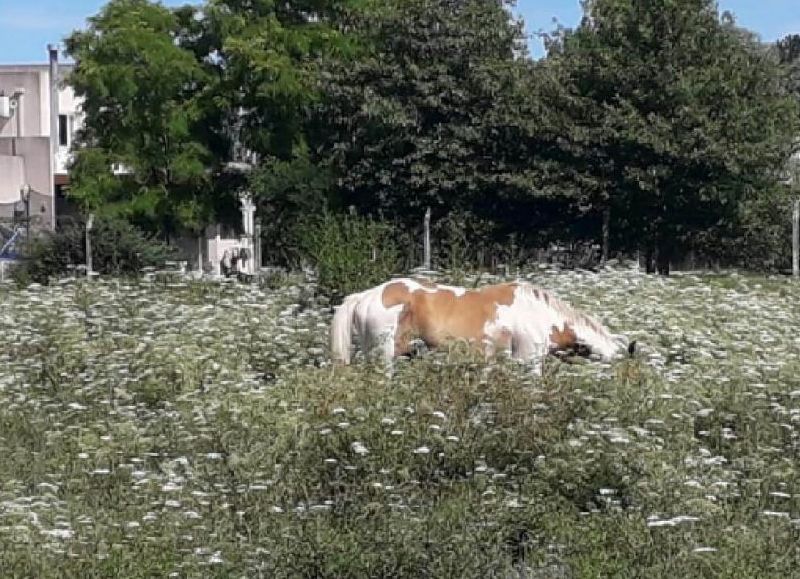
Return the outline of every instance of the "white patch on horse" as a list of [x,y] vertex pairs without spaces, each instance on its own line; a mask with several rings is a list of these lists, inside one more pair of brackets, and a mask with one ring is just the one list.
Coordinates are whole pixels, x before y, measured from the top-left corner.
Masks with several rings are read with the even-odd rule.
[[463,296],[468,291],[464,287],[435,284],[432,282],[423,283],[413,279],[404,278],[392,281],[403,283],[410,292],[421,291],[432,294],[443,291],[450,291],[457,297]]
[[462,296],[467,292],[467,288],[457,286],[437,285],[436,289],[432,291],[449,291],[455,294],[456,298]]
[[355,309],[355,323],[357,332],[361,342],[362,350],[367,353],[379,348],[384,359],[388,361],[394,357],[394,339],[400,315],[403,310],[403,303],[388,307],[383,306],[383,290],[391,282],[387,282],[374,290],[369,290],[369,294],[359,302]]

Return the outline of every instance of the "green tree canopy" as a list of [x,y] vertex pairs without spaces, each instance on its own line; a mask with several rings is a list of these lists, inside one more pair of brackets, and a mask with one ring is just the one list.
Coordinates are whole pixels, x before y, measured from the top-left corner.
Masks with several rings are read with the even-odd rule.
[[[275,175],[255,180],[282,186],[281,175],[296,175],[298,168],[284,165],[299,162],[299,168],[308,167],[304,121],[306,108],[315,98],[319,55],[347,48],[347,39],[326,21],[352,5],[358,6],[358,0],[295,0],[286,3],[269,0],[209,0],[202,5],[170,9],[146,0],[111,0],[91,21],[87,30],[75,32],[67,40],[67,51],[78,62],[70,80],[79,96],[84,97],[85,129],[75,155],[73,196],[89,208],[116,208],[135,216],[151,218],[167,231],[179,225],[197,228],[235,208],[235,192],[243,185],[242,178],[224,171],[233,154],[231,138],[235,132],[244,148],[259,155],[262,169]],[[111,167],[125,167],[126,175],[115,175]]]
[[406,0],[387,2],[378,10],[369,12],[353,24],[371,49],[355,60],[331,65],[324,78],[325,98],[316,109],[321,152],[330,159],[338,174],[344,202],[403,221],[417,222],[429,205],[440,215],[451,210],[472,210],[483,212],[497,204],[500,190],[519,186],[524,174],[520,157],[510,157],[505,141],[518,126],[508,115],[527,61],[523,60],[524,40],[519,23],[513,22],[504,2],[477,0]]
[[[289,255],[297,242],[288,232],[307,214],[351,206],[407,226],[418,224],[427,206],[434,209],[434,221],[450,213],[470,217],[444,220],[456,227],[468,221],[477,236],[500,241],[511,232],[529,246],[556,239],[597,239],[600,222],[618,250],[645,249],[665,273],[674,251],[736,235],[746,204],[781,196],[778,185],[800,128],[796,72],[797,39],[789,38],[770,49],[718,11],[713,0],[590,0],[584,3],[585,17],[575,30],[561,30],[549,40],[549,57],[536,62],[527,58],[521,24],[512,18],[507,0],[206,0],[203,4],[172,9],[144,0],[111,0],[84,29],[69,36],[66,47],[77,63],[70,80],[84,101],[85,128],[74,158],[72,195],[90,209],[118,210],[169,231],[236,216],[235,194],[247,185],[254,194],[277,251]],[[237,152],[255,153],[256,169],[248,178],[225,169]],[[750,214],[763,216],[770,202]]]
[[667,273],[674,248],[691,242],[694,235],[736,218],[739,203],[775,181],[779,167],[784,163],[797,130],[796,104],[787,92],[775,58],[753,36],[736,27],[727,15],[721,19],[713,0],[594,0],[584,3],[585,15],[578,29],[566,33],[553,47],[552,66],[564,67],[561,78],[569,80],[558,94],[567,118],[563,147],[586,192],[588,204],[616,206],[619,226],[628,239],[642,245],[658,260],[658,270]]
[[[90,18],[88,30],[74,32],[67,40],[67,51],[77,62],[69,79],[78,96],[82,97],[85,122],[81,138],[82,145],[76,150],[72,170],[74,184],[70,193],[89,209],[118,210],[133,216],[153,220],[167,232],[178,224],[195,225],[207,219],[208,201],[204,194],[209,187],[209,167],[214,161],[205,141],[196,131],[203,115],[197,100],[208,79],[197,58],[178,43],[179,20],[171,10],[144,0],[112,0],[95,16]],[[112,167],[122,170],[123,174],[114,174]]]

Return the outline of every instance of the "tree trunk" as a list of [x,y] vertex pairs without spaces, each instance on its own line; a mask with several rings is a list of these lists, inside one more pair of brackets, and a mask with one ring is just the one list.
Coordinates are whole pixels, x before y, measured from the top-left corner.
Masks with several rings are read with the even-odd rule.
[[658,248],[657,244],[654,239],[645,251],[645,270],[647,274],[656,274],[656,264],[658,257]]
[[670,260],[669,256],[666,252],[662,250],[659,254],[657,262],[657,270],[660,275],[668,276],[670,272]]
[[611,210],[608,206],[603,209],[602,224],[602,230],[601,234],[602,238],[601,259],[601,263],[604,264],[609,260],[609,245],[610,223]]
[[668,276],[670,272],[670,265],[672,253],[672,247],[669,241],[663,233],[657,237],[657,244],[656,267],[658,274]]
[[793,252],[792,265],[793,277],[800,277],[800,198],[794,198],[793,203],[792,228]]
[[430,230],[431,209],[428,207],[425,214],[424,219],[424,262],[423,266],[426,271],[430,271],[431,267],[431,253]]

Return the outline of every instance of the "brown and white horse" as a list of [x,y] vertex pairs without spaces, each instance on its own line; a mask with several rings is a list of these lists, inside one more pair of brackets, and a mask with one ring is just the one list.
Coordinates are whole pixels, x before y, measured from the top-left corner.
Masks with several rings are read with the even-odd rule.
[[356,335],[364,352],[378,349],[387,363],[397,356],[408,354],[412,340],[421,339],[427,346],[435,348],[450,339],[465,339],[488,355],[504,350],[516,359],[533,363],[538,367],[545,355],[567,352],[610,360],[624,353],[628,344],[624,337],[612,335],[604,326],[586,314],[577,311],[548,292],[525,282],[515,282],[488,286],[473,290],[404,278],[392,280],[371,289],[348,296],[334,314],[331,333],[331,346],[334,362],[350,363],[352,335]]

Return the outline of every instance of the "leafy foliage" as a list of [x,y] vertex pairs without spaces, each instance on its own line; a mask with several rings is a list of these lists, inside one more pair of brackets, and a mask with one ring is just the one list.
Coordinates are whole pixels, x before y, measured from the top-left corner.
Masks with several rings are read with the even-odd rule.
[[[411,235],[430,206],[443,245],[475,237],[452,229],[466,214],[488,252],[512,244],[526,250],[558,242],[588,247],[599,240],[618,251],[645,250],[649,268],[667,274],[671,261],[684,251],[725,251],[731,259],[751,231],[779,229],[777,221],[755,222],[767,214],[755,209],[774,196],[800,129],[797,83],[797,38],[788,37],[773,48],[763,45],[708,0],[592,0],[584,3],[585,17],[575,30],[559,29],[548,38],[549,56],[536,62],[526,57],[521,23],[512,19],[508,2],[480,0],[290,0],[207,0],[201,5],[171,9],[143,0],[113,0],[67,43],[78,64],[71,81],[86,100],[87,126],[74,161],[74,196],[87,207],[119,212],[166,234],[180,226],[196,230],[215,220],[237,223],[235,194],[247,186],[257,200],[269,259],[289,264],[300,252],[294,230],[305,220],[350,207]],[[250,176],[225,170],[230,160],[241,156],[257,163]],[[444,261],[478,260],[484,249],[467,251],[445,248]],[[111,173],[113,164],[130,169],[124,176]]]
[[604,199],[626,216],[620,224],[631,240],[646,247],[662,272],[667,272],[672,253],[682,245],[687,246],[698,232],[736,218],[740,204],[774,181],[776,173],[785,161],[798,128],[795,101],[786,93],[776,59],[750,35],[725,18],[719,19],[714,2],[699,0],[644,2],[636,0],[596,0],[587,4],[586,17],[579,28],[564,35],[554,48],[553,65],[564,67],[571,81],[563,85],[566,90],[569,137],[565,148],[576,160],[580,179],[588,183],[588,203]]
[[0,351],[0,477],[4,481],[0,562],[5,575],[20,577],[325,577],[770,577],[794,577],[799,564],[800,464],[797,460],[800,364],[796,333],[800,310],[786,306],[800,299],[800,285],[761,276],[684,276],[663,280],[619,270],[588,276],[573,272],[544,272],[524,271],[548,287],[570,287],[571,296],[613,322],[615,329],[648,337],[644,357],[609,365],[549,363],[544,377],[508,360],[488,361],[458,345],[409,360],[398,360],[391,373],[364,363],[331,368],[324,351],[331,308],[304,280],[273,289],[183,280],[167,284],[72,280],[53,288],[0,286],[5,344]]
[[323,80],[325,98],[316,110],[324,151],[329,152],[341,177],[341,190],[345,205],[352,204],[407,224],[417,222],[429,205],[439,217],[451,210],[493,211],[503,190],[522,188],[516,171],[519,167],[504,145],[516,123],[506,113],[514,105],[515,85],[528,64],[514,55],[523,50],[521,26],[512,22],[502,3],[477,1],[416,0],[389,3],[382,10],[369,13],[356,24],[371,49],[353,62],[332,63]]
[[312,162],[307,156],[299,156],[293,160],[279,161],[275,160],[267,164],[263,164],[254,171],[249,180],[249,189],[258,201],[262,225],[262,237],[268,241],[264,249],[264,255],[270,263],[296,265],[301,247],[298,243],[298,232],[309,219],[320,215],[328,209],[336,208],[331,198],[332,175],[328,169]]
[[294,0],[290,2],[226,0],[207,0],[193,45],[198,57],[207,62],[214,80],[208,90],[213,96],[213,106],[223,111],[224,130],[238,141],[238,153],[259,160],[256,169],[246,182],[232,183],[234,187],[246,187],[253,194],[264,225],[264,234],[269,241],[267,255],[285,263],[294,248],[286,247],[284,243],[301,212],[317,214],[325,209],[331,186],[326,169],[311,160],[306,111],[319,97],[318,79],[322,58],[345,59],[354,49],[354,38],[331,25],[331,20],[342,17],[359,8],[361,0]]
[[[118,275],[137,275],[143,267],[161,266],[167,260],[175,256],[175,249],[147,236],[125,220],[117,218],[101,217],[95,221],[91,234],[93,270],[101,274]],[[22,262],[13,269],[15,279],[20,283],[35,282],[45,284],[53,277],[65,274],[86,263],[85,242],[85,223],[73,221],[62,226],[58,232],[44,234],[32,240],[30,247],[26,250]]]
[[[180,224],[197,227],[209,218],[209,200],[203,196],[210,186],[209,169],[214,160],[206,142],[196,129],[204,120],[198,100],[207,78],[203,69],[192,53],[176,42],[179,24],[175,13],[160,5],[143,0],[111,0],[90,22],[88,30],[74,32],[67,40],[67,52],[78,61],[69,81],[82,99],[85,123],[72,168],[74,183],[70,194],[90,210],[114,211],[152,221],[166,232]],[[112,173],[114,165],[124,174],[116,176]]]
[[399,253],[393,243],[392,230],[385,224],[353,215],[340,216],[324,212],[321,216],[309,218],[300,224],[297,236],[301,255],[315,264],[318,270],[320,290],[339,296],[359,291],[383,282],[398,271]]

